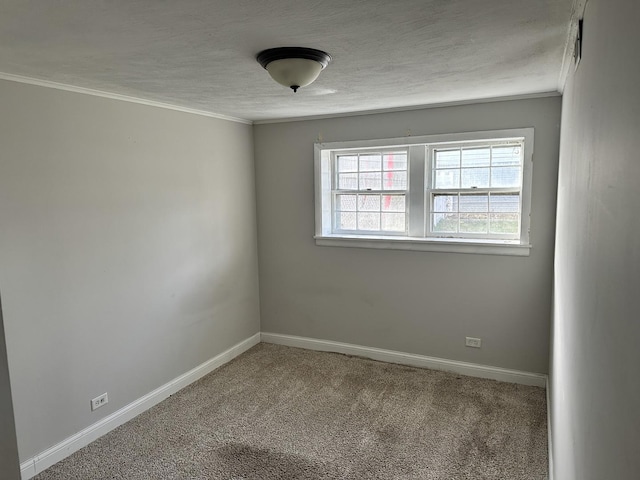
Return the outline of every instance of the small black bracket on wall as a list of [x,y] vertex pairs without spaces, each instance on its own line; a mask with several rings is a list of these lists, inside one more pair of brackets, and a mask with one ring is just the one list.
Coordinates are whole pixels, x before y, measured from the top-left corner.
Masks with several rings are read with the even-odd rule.
[[577,68],[582,56],[582,51],[583,29],[583,19],[578,19],[578,25],[575,42],[574,47],[574,55],[575,67]]

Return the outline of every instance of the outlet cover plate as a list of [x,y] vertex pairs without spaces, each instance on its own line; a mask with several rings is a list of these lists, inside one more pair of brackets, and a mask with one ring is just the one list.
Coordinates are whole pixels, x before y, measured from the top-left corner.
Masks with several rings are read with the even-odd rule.
[[465,345],[468,347],[477,348],[481,348],[482,339],[478,338],[470,337],[466,337],[465,340]]
[[108,403],[108,397],[107,392],[106,392],[101,395],[91,400],[91,410],[93,411],[103,406]]

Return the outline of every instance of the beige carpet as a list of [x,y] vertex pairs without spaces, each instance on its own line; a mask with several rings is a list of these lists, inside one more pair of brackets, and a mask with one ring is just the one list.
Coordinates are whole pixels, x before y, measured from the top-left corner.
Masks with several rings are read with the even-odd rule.
[[464,479],[537,480],[546,479],[547,459],[545,391],[541,389],[383,363],[358,358],[265,344],[260,344],[226,365],[35,477],[39,479],[222,479],[226,480],[291,479]]

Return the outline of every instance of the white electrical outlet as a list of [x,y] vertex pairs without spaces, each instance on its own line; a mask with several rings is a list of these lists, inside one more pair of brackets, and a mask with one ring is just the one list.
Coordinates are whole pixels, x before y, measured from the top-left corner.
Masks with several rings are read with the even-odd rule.
[[478,338],[470,337],[466,337],[465,342],[466,347],[481,348],[482,339]]
[[91,409],[92,411],[97,409],[103,406],[108,403],[108,397],[107,392],[106,392],[101,395],[91,400]]

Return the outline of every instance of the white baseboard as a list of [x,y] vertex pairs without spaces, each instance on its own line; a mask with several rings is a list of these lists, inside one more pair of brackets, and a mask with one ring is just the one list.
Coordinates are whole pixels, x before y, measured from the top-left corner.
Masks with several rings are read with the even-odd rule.
[[36,475],[34,460],[33,458],[20,464],[21,476],[22,480],[30,479]]
[[386,362],[452,372],[468,376],[483,378],[531,386],[545,387],[547,376],[543,374],[532,373],[451,360],[357,345],[295,336],[262,332],[261,337],[262,342],[320,351],[332,352],[365,357]]
[[547,377],[546,382],[546,401],[547,411],[548,449],[548,480],[553,480],[554,476],[553,463],[553,444],[552,429],[551,418],[552,414],[551,409],[551,391],[549,385],[549,377]]
[[[381,361],[431,369],[448,371],[464,375],[526,385],[547,387],[547,379],[546,375],[475,364],[351,344],[273,333],[257,333],[227,350],[95,423],[37,455],[21,463],[21,479],[27,480],[126,422],[241,354],[260,342],[270,343],[314,350],[361,356]],[[549,459],[551,466],[551,455]]]
[[260,334],[257,333],[182,375],[174,379],[97,422],[26,461],[21,463],[21,480],[29,479],[110,431],[132,419],[180,390],[238,356],[260,342]]

